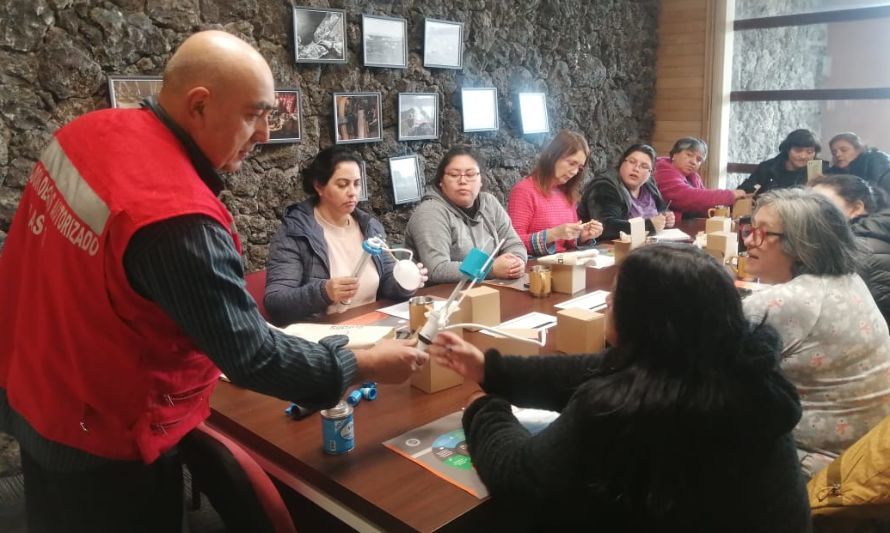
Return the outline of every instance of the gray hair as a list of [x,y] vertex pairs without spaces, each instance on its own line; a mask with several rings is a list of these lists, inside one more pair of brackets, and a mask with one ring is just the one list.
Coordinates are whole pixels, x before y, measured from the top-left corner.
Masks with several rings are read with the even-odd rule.
[[703,159],[707,159],[708,153],[708,146],[704,140],[694,137],[683,137],[676,141],[668,154],[672,156],[683,151],[689,150],[701,153]]
[[856,273],[861,251],[844,215],[832,202],[821,195],[812,191],[799,189],[778,189],[765,194],[758,199],[755,213],[764,207],[769,206],[775,210],[783,225],[782,250],[795,260],[792,273],[795,277],[804,274],[837,276]]

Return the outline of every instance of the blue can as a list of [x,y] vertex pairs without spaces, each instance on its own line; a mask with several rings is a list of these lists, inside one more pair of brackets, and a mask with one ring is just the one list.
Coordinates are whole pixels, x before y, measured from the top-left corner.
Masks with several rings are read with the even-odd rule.
[[355,446],[353,411],[352,407],[342,400],[334,408],[320,411],[322,423],[323,447],[324,452],[330,454],[344,454],[352,450]]

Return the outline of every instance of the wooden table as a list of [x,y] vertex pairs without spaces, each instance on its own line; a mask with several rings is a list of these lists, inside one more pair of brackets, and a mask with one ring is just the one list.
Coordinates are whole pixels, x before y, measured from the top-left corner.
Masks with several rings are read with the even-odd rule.
[[[349,455],[333,456],[322,453],[321,422],[317,413],[301,421],[290,420],[284,414],[286,402],[221,382],[211,400],[212,413],[210,423],[243,444],[284,489],[296,491],[352,527],[361,530],[410,531],[465,531],[469,529],[489,530],[504,526],[490,501],[480,500],[384,447],[383,442],[460,409],[477,386],[469,383],[433,394],[427,394],[408,385],[380,385],[378,399],[372,402],[362,401],[354,412],[356,447]],[[554,314],[554,305],[575,296],[554,293],[543,299],[532,298],[528,293],[507,288],[499,288],[501,295],[501,319],[506,320],[533,311]],[[587,269],[587,290],[610,289],[616,270],[615,266],[604,269]],[[381,301],[354,309],[336,317],[341,322],[391,303]],[[451,292],[451,284],[422,289],[420,293],[446,297]],[[487,336],[468,332],[466,338],[481,348],[485,347]],[[549,335],[546,351],[554,352],[555,335]],[[295,524],[300,525],[300,516],[295,516]]]

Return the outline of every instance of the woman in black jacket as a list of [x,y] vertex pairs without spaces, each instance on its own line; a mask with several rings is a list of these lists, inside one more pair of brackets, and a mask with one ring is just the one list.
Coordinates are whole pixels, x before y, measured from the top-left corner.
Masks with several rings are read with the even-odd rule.
[[870,186],[866,181],[857,176],[840,174],[817,177],[809,183],[811,187],[831,200],[847,217],[854,234],[866,253],[860,269],[860,274],[867,285],[884,318],[890,323],[890,209],[887,209],[883,192]]
[[619,237],[619,232],[630,232],[629,218],[644,217],[647,232],[657,232],[674,225],[675,219],[673,212],[665,211],[667,206],[657,186],[651,177],[655,164],[656,153],[652,147],[644,144],[633,144],[623,153],[615,170],[609,170],[594,177],[585,188],[578,206],[578,216],[584,221],[594,219],[602,222],[603,228],[601,239],[614,239]]
[[882,189],[885,194],[890,192],[890,155],[874,148],[867,147],[855,133],[845,132],[835,135],[830,141],[829,146],[832,153],[833,163],[828,172],[832,174],[850,174],[860,177],[873,186]]
[[[607,336],[612,348],[600,354],[510,357],[491,349],[485,354],[452,333],[440,333],[428,351],[439,363],[481,384],[486,394],[474,398],[463,414],[463,425],[472,461],[495,501],[511,507],[534,529],[622,531],[804,532],[810,530],[809,507],[791,432],[802,415],[797,393],[779,369],[780,338],[770,326],[749,324],[743,314],[740,299],[726,270],[703,251],[686,245],[655,244],[632,251],[621,266],[607,312]],[[533,436],[514,417],[510,404],[561,411],[558,419]]]
[[821,145],[812,132],[805,129],[799,129],[791,132],[779,145],[779,154],[768,160],[761,162],[756,169],[738,188],[748,193],[762,193],[775,189],[796,187],[805,185],[807,181],[807,163],[816,158],[821,150]]

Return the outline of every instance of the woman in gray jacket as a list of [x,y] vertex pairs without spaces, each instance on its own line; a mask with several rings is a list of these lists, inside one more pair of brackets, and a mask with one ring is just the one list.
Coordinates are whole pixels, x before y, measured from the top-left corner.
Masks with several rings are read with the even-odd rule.
[[432,190],[427,193],[409,220],[406,230],[406,245],[416,251],[418,257],[429,269],[429,278],[432,283],[451,283],[460,280],[459,265],[474,246],[489,254],[498,240],[505,240],[491,269],[490,276],[502,279],[519,278],[524,273],[527,256],[525,247],[514,230],[505,209],[493,195],[481,191],[482,177],[478,158],[467,146],[457,146],[448,151],[438,166]]

